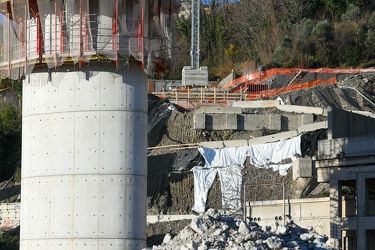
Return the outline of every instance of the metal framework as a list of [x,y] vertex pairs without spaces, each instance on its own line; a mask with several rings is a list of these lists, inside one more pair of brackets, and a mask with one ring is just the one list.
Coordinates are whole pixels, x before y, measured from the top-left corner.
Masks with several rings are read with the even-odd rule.
[[191,31],[191,69],[199,69],[199,65],[200,49],[199,51],[200,43],[200,0],[192,0],[192,7],[191,20],[192,18]]

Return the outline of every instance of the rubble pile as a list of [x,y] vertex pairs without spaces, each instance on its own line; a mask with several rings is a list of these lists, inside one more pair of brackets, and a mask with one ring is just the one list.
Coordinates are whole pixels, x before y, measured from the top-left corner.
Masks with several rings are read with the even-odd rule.
[[243,250],[282,249],[298,249],[307,250],[311,249],[318,250],[331,249],[327,243],[328,237],[324,235],[320,235],[310,227],[304,229],[294,224],[292,220],[287,220],[285,226],[280,224],[276,221],[270,226],[263,228],[254,222],[246,222],[241,219],[237,219],[229,215],[224,211],[220,211],[213,209],[209,209],[206,213],[191,220],[190,225],[186,226],[180,233],[173,237],[169,233],[165,235],[162,245],[149,248],[155,250],[173,250],[177,249],[186,250],[195,249],[193,250],[218,249]]

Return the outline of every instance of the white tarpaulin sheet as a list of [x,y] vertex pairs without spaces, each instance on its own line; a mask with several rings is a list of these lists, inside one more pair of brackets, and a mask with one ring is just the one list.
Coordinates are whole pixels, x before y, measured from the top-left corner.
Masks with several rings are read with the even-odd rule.
[[199,151],[204,158],[205,160],[205,166],[203,166],[207,168],[214,167],[223,167],[232,166],[236,165],[243,166],[245,160],[248,154],[248,148],[246,147],[232,147],[216,149],[210,148],[202,147],[197,149],[199,150]]
[[269,169],[271,168],[275,171],[279,171],[280,175],[286,175],[288,170],[292,165],[292,163],[286,164],[280,164],[286,159],[296,160],[296,155],[301,155],[301,150],[300,146],[301,140],[301,136],[290,139],[272,143],[261,144],[250,146],[248,147],[250,159],[250,163],[256,167]]
[[205,167],[193,167],[194,179],[194,189],[195,203],[192,209],[199,213],[204,212],[207,198],[208,191],[214,181],[217,171],[219,174],[221,183],[222,195],[222,205],[224,209],[239,209],[241,205],[242,170],[247,156],[249,156],[251,164],[259,168],[273,169],[274,171],[278,171],[282,175],[286,175],[288,170],[292,165],[292,163],[283,164],[284,160],[289,159],[293,162],[297,159],[296,156],[301,155],[300,142],[301,144],[301,135],[290,139],[272,143],[261,144],[249,146],[223,148],[217,149],[202,147],[198,149],[205,160]]
[[192,169],[194,176],[194,205],[192,209],[193,210],[199,213],[204,212],[206,203],[207,197],[208,192],[215,179],[215,177],[217,173],[217,169],[215,168],[204,168],[197,166]]

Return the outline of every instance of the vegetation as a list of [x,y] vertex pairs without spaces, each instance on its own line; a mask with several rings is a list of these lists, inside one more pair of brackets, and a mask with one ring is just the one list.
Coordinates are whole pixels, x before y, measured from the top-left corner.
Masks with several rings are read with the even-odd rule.
[[18,250],[19,248],[19,237],[18,235],[13,233],[13,234],[4,233],[0,232],[0,250]]
[[0,181],[8,179],[15,173],[17,169],[20,165],[21,155],[21,142],[22,138],[21,133],[21,120],[22,122],[21,110],[13,106],[8,106],[4,111],[0,112]]
[[[200,47],[201,65],[209,66],[209,76],[210,80],[222,79],[233,70],[242,75],[244,62],[250,62],[267,67],[296,67],[307,68],[330,67],[334,68],[347,67],[366,67],[375,66],[375,1],[367,0],[285,0],[281,1],[269,0],[260,1],[254,0],[242,0],[236,1],[220,0],[203,1],[204,5],[201,9],[201,43]],[[177,79],[181,77],[181,73],[183,65],[190,65],[190,19],[180,16],[177,21],[177,39],[179,47],[179,56],[173,74],[166,76]]]

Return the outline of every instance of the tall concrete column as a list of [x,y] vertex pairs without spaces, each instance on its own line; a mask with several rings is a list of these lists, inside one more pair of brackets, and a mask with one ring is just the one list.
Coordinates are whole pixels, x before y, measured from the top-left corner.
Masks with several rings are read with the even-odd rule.
[[90,67],[75,69],[73,65],[65,65],[56,72],[49,73],[37,69],[23,80],[23,127],[22,150],[22,179],[21,250],[71,249],[77,250],[92,249],[140,249],[146,246],[146,192],[147,168],[147,77],[139,64],[131,61],[125,68],[117,69],[112,63],[106,62],[90,63]]

